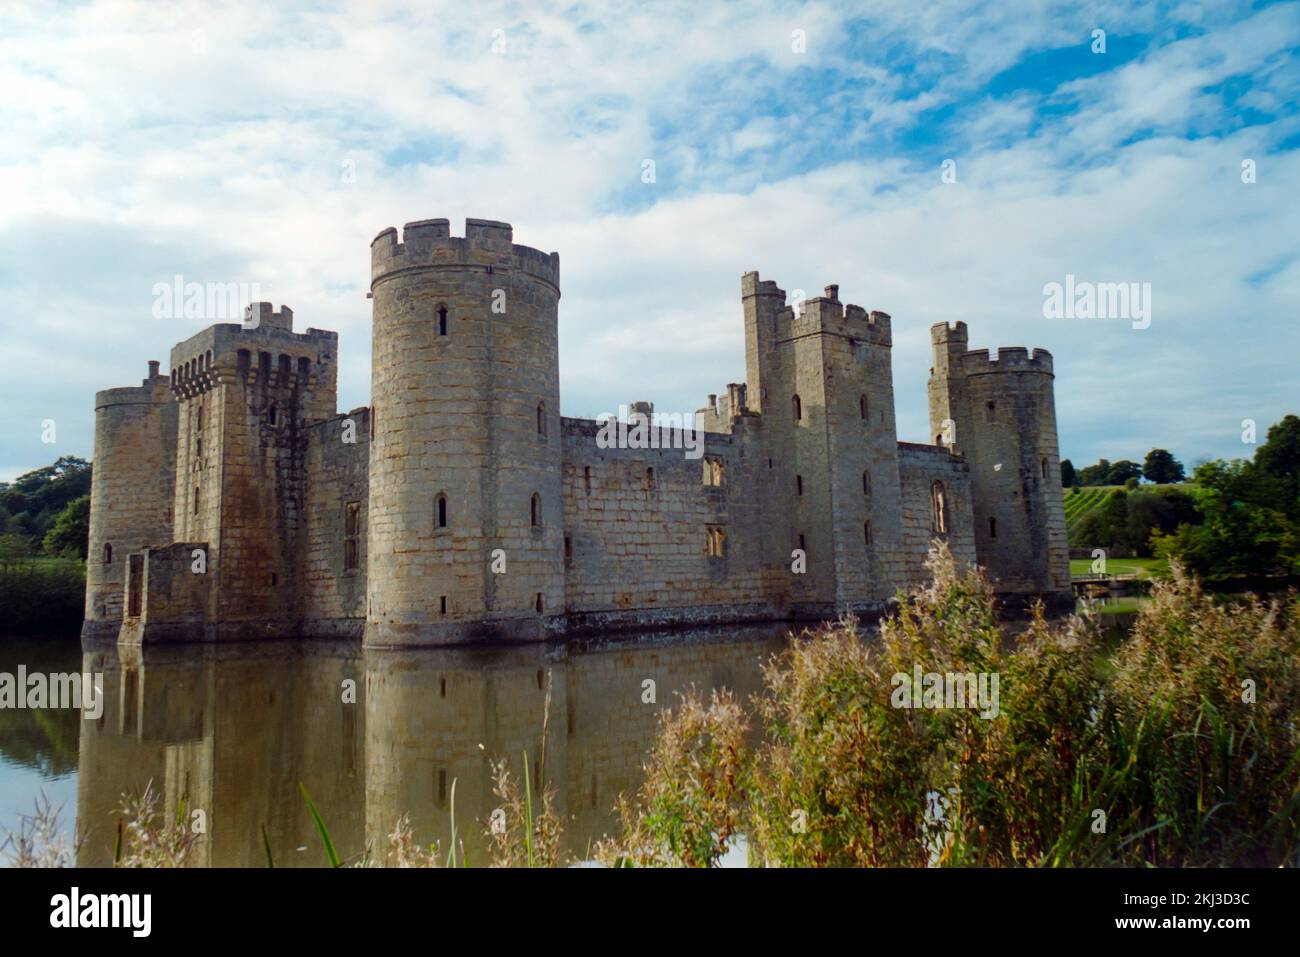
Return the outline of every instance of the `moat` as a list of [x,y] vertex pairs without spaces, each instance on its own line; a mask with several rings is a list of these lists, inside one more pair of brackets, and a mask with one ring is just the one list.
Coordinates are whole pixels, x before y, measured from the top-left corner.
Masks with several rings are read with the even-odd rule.
[[[493,796],[489,761],[506,756],[517,773],[527,752],[532,774],[555,788],[569,856],[583,858],[591,844],[615,827],[615,800],[637,787],[659,714],[687,687],[728,687],[747,697],[761,686],[760,664],[783,646],[786,626],[772,625],[503,648],[384,651],[326,642],[246,643],[119,648],[110,644],[83,652],[80,642],[0,640],[0,671],[102,671],[105,700],[99,718],[85,721],[76,711],[4,711],[0,739],[0,831],[13,830],[41,791],[62,808],[62,826],[84,833],[78,865],[110,864],[119,801],[151,781],[168,806],[204,810],[208,828],[193,862],[209,866],[266,866],[263,828],[277,866],[324,866],[324,852],[298,785],[310,792],[344,861],[360,858],[367,844],[381,853],[398,817],[409,813],[417,839],[447,846],[452,826],[452,783],[456,832],[473,861],[482,861],[483,828],[499,800]],[[544,769],[541,744],[548,687],[550,702]]]

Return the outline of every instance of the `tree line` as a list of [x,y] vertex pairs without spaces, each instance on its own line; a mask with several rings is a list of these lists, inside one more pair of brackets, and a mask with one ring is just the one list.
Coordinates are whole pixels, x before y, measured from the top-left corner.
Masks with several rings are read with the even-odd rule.
[[1179,483],[1185,480],[1184,466],[1166,449],[1152,449],[1147,455],[1142,466],[1130,460],[1121,460],[1113,463],[1103,458],[1097,463],[1077,470],[1068,458],[1061,463],[1062,486],[1066,488],[1080,486],[1135,485],[1142,479],[1161,485]]
[[88,545],[91,475],[91,462],[72,456],[62,456],[51,465],[25,473],[12,482],[0,482],[0,561],[42,556],[86,559]]
[[[1206,579],[1300,575],[1300,418],[1291,413],[1272,426],[1251,459],[1211,460],[1196,467],[1188,484],[1174,487],[1167,481],[1148,487],[1126,480],[1127,485],[1081,519],[1072,534],[1073,544],[1175,559]],[[1181,473],[1181,466],[1170,456],[1178,471],[1158,471],[1163,477]],[[1093,484],[1123,484],[1111,481]]]

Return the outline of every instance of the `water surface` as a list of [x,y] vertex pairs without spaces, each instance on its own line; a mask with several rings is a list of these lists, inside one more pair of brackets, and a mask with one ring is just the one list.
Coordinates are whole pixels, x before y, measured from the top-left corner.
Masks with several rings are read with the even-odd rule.
[[317,641],[81,649],[77,642],[0,643],[0,671],[102,671],[105,701],[100,718],[90,721],[71,711],[0,711],[0,828],[12,829],[40,791],[65,806],[64,825],[80,831],[79,865],[109,864],[121,799],[151,783],[167,807],[201,811],[207,834],[198,843],[195,864],[219,866],[266,866],[264,831],[276,866],[323,865],[325,856],[298,784],[306,786],[343,858],[356,861],[370,848],[381,854],[400,815],[409,814],[417,840],[448,848],[453,824],[473,863],[485,860],[483,829],[500,800],[492,794],[491,760],[507,757],[517,777],[527,759],[532,780],[554,788],[569,855],[584,858],[593,842],[613,830],[615,800],[638,786],[660,712],[686,688],[729,688],[746,697],[761,686],[760,663],[782,647],[786,628],[777,625],[610,638],[562,645],[383,651]]

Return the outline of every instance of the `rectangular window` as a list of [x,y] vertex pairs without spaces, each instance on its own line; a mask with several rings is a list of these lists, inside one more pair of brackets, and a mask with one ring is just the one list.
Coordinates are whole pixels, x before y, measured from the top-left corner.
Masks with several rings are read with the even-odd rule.
[[346,503],[345,507],[344,550],[344,570],[352,570],[358,567],[359,559],[360,503],[355,501]]

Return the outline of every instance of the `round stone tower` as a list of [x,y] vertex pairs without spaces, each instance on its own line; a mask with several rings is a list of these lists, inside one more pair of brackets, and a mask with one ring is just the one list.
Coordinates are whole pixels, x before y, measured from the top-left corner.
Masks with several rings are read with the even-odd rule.
[[372,439],[370,452],[366,643],[371,646],[457,643],[485,636],[539,640],[565,609],[558,361],[559,256],[512,243],[511,225],[469,218],[463,238],[451,236],[447,219],[407,223],[401,237],[390,227],[372,241]]
[[159,373],[159,361],[149,362],[149,375],[139,386],[108,389],[97,393],[88,555],[86,567],[87,585],[83,636],[90,638],[116,638],[123,614],[125,573],[131,555],[150,545],[163,545],[172,541],[172,510],[178,421],[177,406],[170,389],[170,378]]
[[1061,484],[1052,356],[1046,350],[1002,347],[994,360],[987,349],[968,351],[965,325],[958,322],[955,329],[941,323],[931,329],[936,362],[930,380],[931,427],[937,442],[966,457],[970,467],[977,557],[998,590],[1003,593],[1062,594],[1070,591],[1068,546]]

